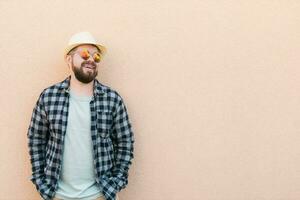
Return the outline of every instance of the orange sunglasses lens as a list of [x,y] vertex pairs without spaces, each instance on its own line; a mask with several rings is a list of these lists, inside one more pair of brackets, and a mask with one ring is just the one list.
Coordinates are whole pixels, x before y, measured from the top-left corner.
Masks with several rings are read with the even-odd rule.
[[93,56],[94,61],[98,63],[99,61],[100,63],[101,58],[101,54],[99,53],[95,53]]
[[90,55],[87,49],[83,49],[80,53],[80,56],[85,60],[87,60],[90,56]]

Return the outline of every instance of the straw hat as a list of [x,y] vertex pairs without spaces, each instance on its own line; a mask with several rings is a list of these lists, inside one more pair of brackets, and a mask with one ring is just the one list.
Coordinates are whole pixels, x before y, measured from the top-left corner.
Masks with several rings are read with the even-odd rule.
[[64,58],[66,58],[67,54],[74,48],[79,45],[84,44],[92,44],[99,48],[101,52],[102,56],[103,55],[107,52],[106,47],[105,47],[97,42],[95,38],[92,35],[92,34],[86,31],[82,31],[84,32],[79,32],[72,35],[68,43],[68,46],[65,48],[64,53]]

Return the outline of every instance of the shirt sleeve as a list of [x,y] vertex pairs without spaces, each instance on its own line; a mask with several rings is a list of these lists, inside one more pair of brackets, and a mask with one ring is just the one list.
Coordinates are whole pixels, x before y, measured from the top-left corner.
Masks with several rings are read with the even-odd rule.
[[46,118],[46,113],[44,109],[43,98],[43,91],[39,97],[37,101],[33,110],[30,123],[27,134],[30,159],[32,171],[32,176],[31,174],[30,179],[34,184],[42,196],[45,195],[43,191],[47,190],[47,185],[44,179],[45,175],[44,176],[45,158],[45,151],[48,138],[48,122]]
[[134,135],[129,117],[126,106],[122,98],[119,94],[119,102],[114,114],[113,125],[113,133],[115,157],[115,165],[112,171],[112,178],[117,185],[119,190],[124,189],[128,183],[128,173],[129,167],[132,163],[132,159],[134,158]]

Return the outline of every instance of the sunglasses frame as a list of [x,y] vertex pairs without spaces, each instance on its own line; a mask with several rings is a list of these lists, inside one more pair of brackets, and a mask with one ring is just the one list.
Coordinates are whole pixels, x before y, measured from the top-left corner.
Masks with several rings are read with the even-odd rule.
[[[75,53],[79,53],[79,55],[82,59],[87,60],[92,56],[93,60],[97,63],[98,63],[102,60],[102,56],[101,52],[97,51],[92,54],[85,48],[81,49],[83,50],[77,50],[69,53],[69,55],[74,55]],[[100,58],[99,57],[99,61],[96,61],[95,56],[95,54],[98,54]],[[88,52],[86,53],[88,54],[86,58],[83,54],[85,52]]]

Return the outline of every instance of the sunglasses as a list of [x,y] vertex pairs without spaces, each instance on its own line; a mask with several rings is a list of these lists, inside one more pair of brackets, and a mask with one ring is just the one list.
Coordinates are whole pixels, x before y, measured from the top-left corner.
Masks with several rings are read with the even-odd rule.
[[[87,60],[89,59],[91,55],[89,51],[85,48],[83,48],[80,52],[79,50],[79,55],[80,55],[82,59]],[[92,55],[92,57],[96,63],[99,63],[101,61],[102,57],[100,53],[98,52],[94,52]]]

